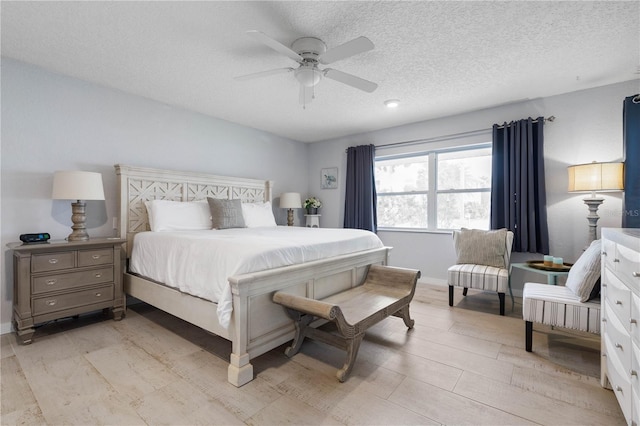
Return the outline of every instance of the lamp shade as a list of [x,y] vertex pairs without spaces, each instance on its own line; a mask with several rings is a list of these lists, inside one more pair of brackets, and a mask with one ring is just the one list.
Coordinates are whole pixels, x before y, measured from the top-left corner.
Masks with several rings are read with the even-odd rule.
[[81,171],[56,171],[54,174],[52,194],[52,199],[69,200],[105,200],[102,177],[100,173]]
[[568,192],[594,191],[617,191],[623,189],[623,163],[600,163],[595,162],[591,163],[568,166],[568,181],[569,179]]
[[283,193],[280,197],[280,208],[286,208],[290,209],[297,208],[301,208],[302,203],[301,201],[301,197],[299,193]]

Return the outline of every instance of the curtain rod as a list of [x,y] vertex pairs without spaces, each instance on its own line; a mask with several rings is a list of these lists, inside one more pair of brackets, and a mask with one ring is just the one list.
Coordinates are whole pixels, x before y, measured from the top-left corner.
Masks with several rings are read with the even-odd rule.
[[[546,118],[543,117],[543,121],[546,122],[554,122],[555,120],[555,116],[550,116]],[[503,125],[500,125],[496,128],[501,129],[509,126],[509,123],[507,126]],[[538,121],[538,119],[534,119],[533,118],[532,123],[537,123]]]
[[[375,148],[381,148],[397,146],[409,146],[419,144],[436,142],[448,140],[466,136],[471,136],[479,134],[491,132],[493,128],[486,128],[488,129],[483,129],[472,131],[457,133],[444,136],[434,137],[430,138],[413,140],[400,142],[376,145]],[[552,122],[555,120],[555,116],[551,116],[544,119],[545,123],[547,121]],[[535,123],[539,121],[535,119],[531,121]],[[504,128],[504,126],[500,126],[497,128]],[[345,153],[349,150],[345,149]]]

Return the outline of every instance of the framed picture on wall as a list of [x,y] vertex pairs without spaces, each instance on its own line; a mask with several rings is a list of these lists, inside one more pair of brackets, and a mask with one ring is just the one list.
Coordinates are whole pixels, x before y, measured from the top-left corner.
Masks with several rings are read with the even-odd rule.
[[321,170],[321,189],[338,189],[338,170],[337,166],[332,168],[326,168]]

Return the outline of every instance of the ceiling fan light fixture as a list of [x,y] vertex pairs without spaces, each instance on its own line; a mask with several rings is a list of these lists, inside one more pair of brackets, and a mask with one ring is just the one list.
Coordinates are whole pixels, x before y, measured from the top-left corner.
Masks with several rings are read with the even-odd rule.
[[400,100],[396,99],[390,99],[385,101],[384,100],[384,105],[388,108],[393,109],[391,108],[396,108],[399,106],[400,102]]
[[294,71],[295,78],[305,87],[312,87],[319,83],[321,79],[322,75],[321,71],[316,68],[312,67],[303,67],[305,66],[299,68]]

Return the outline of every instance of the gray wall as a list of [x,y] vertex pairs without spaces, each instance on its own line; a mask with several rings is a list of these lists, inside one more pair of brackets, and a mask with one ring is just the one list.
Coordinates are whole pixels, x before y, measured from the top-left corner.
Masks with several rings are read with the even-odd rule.
[[[1,333],[10,330],[12,294],[12,261],[5,244],[18,240],[19,234],[33,232],[50,232],[53,239],[64,239],[71,231],[71,204],[66,201],[54,201],[50,199],[53,172],[57,170],[84,170],[102,173],[106,200],[87,202],[88,231],[91,236],[113,236],[113,218],[117,216],[115,163],[274,180],[275,207],[280,193],[292,191],[305,193],[307,189],[307,159],[308,145],[271,134],[163,104],[61,75],[2,57],[1,80],[2,100],[1,217],[2,273],[0,311]],[[286,213],[275,208],[278,224],[286,224]],[[299,210],[298,224],[304,218]]]
[[[545,125],[545,167],[551,254],[573,261],[579,256],[588,238],[587,206],[582,201],[586,194],[567,193],[567,165],[595,161],[614,161],[622,159],[622,106],[624,97],[640,92],[640,80],[628,82],[534,100],[453,116],[325,141],[311,144],[309,155],[309,192],[323,200],[321,225],[327,227],[341,226],[343,219],[346,158],[345,147],[373,143],[377,145],[431,138],[491,128],[493,123],[501,123],[528,117],[555,116],[557,121]],[[380,230],[379,235],[385,244],[394,247],[391,258],[392,265],[417,268],[422,271],[422,280],[437,283],[446,283],[446,268],[456,262],[450,233],[386,232]],[[606,193],[604,202],[599,211],[599,226],[620,227],[622,214],[621,193]],[[339,190],[320,189],[320,169],[339,166]],[[535,274],[514,277],[515,294],[521,293],[522,281],[527,280],[545,282],[545,278]],[[514,261],[524,261],[538,256],[523,254],[514,256]],[[379,155],[389,152],[380,148]],[[389,111],[396,114],[402,111]]]

